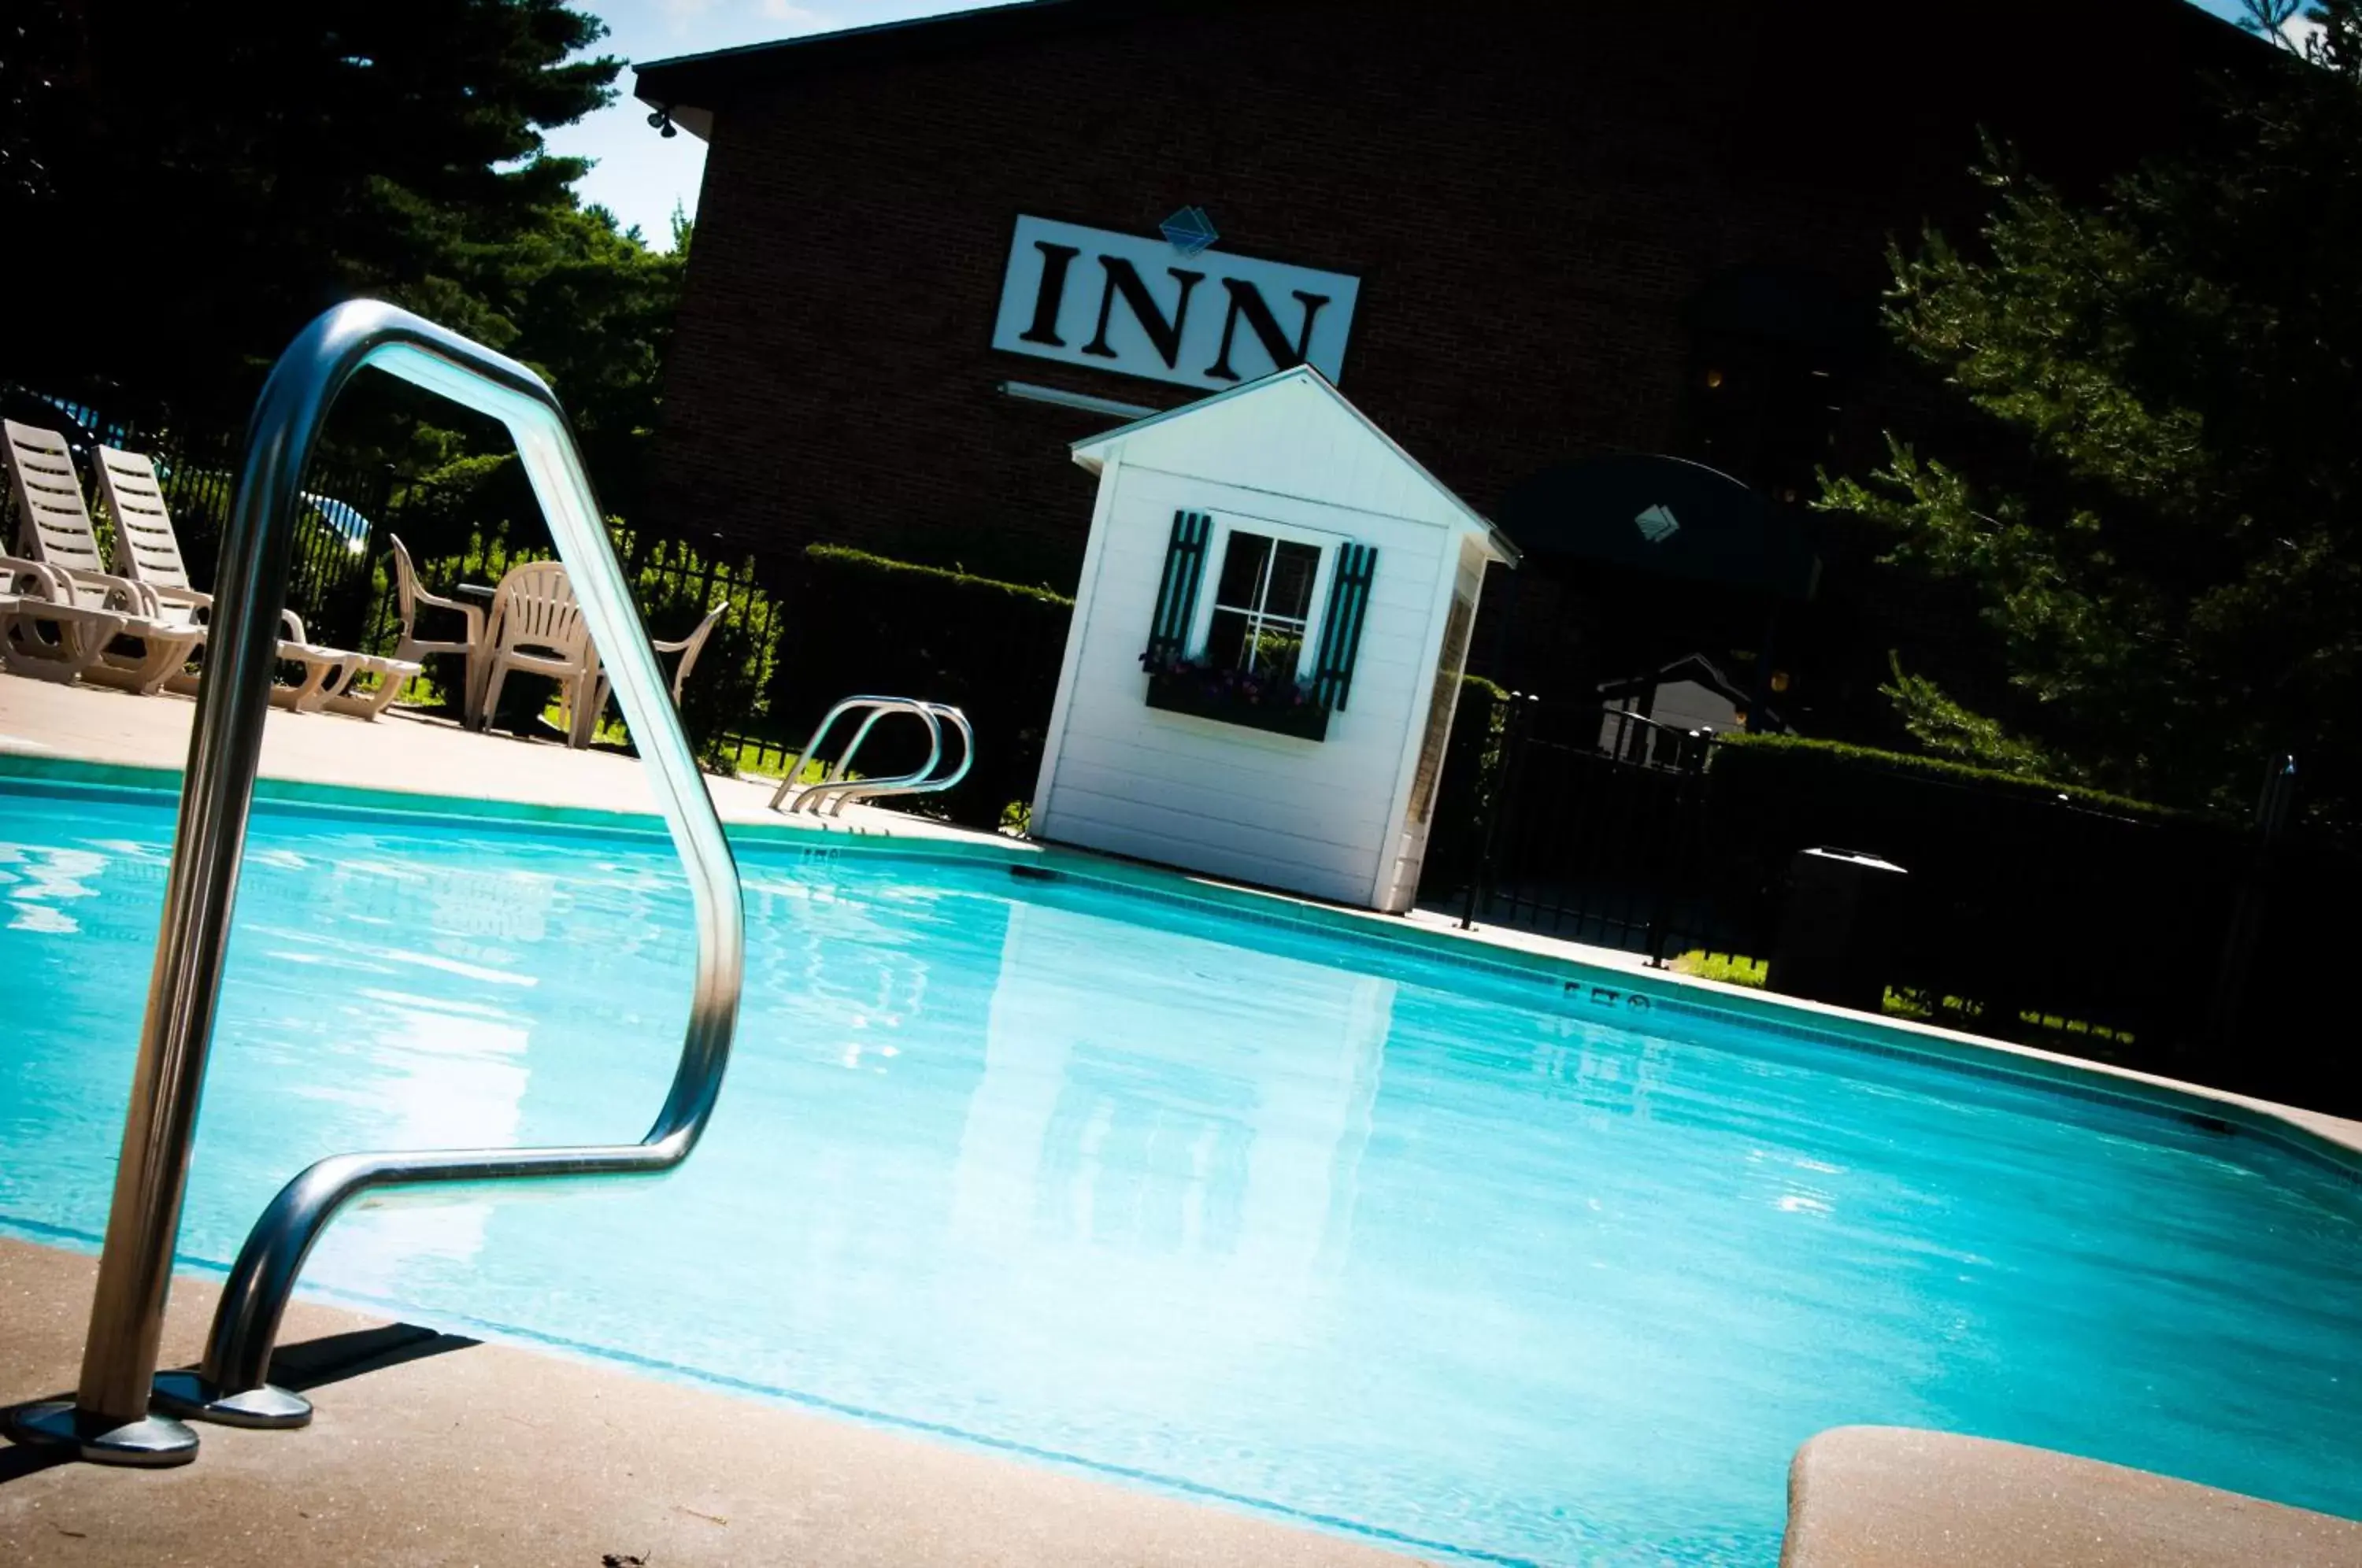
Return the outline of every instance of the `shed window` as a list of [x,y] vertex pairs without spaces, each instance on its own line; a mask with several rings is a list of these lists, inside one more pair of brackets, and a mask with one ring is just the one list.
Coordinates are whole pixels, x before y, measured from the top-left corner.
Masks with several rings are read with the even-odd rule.
[[1273,681],[1295,681],[1308,631],[1322,554],[1317,546],[1233,529],[1228,535],[1204,644],[1206,664],[1217,668],[1236,669]]

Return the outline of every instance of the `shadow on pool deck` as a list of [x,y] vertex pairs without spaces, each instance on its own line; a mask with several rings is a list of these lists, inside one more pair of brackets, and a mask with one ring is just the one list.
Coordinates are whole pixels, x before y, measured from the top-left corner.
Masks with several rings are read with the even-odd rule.
[[[55,1463],[39,1451],[0,1446],[0,1561],[8,1563],[479,1564],[725,1563],[842,1565],[1079,1563],[1399,1567],[1406,1560],[1362,1543],[833,1418],[638,1376],[584,1361],[470,1341],[299,1301],[290,1310],[280,1369],[323,1390],[314,1425],[295,1433],[207,1427],[194,1464],[149,1473]],[[24,1400],[73,1381],[94,1271],[92,1257],[0,1238],[0,1397]],[[163,1350],[168,1364],[193,1359],[218,1291],[210,1279],[177,1278]]]

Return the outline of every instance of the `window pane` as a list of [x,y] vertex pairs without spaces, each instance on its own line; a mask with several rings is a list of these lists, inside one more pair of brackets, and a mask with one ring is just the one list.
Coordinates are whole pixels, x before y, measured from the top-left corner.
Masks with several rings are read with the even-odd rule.
[[1276,547],[1276,555],[1271,573],[1267,599],[1262,608],[1271,614],[1301,621],[1307,618],[1321,551],[1316,547],[1292,542],[1279,542]]
[[1249,617],[1242,611],[1218,610],[1212,614],[1205,652],[1205,663],[1214,668],[1232,668],[1244,667],[1247,653]]
[[1302,647],[1303,633],[1300,624],[1276,623],[1259,623],[1247,652],[1247,668],[1262,677],[1283,682],[1294,679]]
[[1264,569],[1274,541],[1267,536],[1243,532],[1233,532],[1229,537],[1215,601],[1217,604],[1247,609],[1254,609]]

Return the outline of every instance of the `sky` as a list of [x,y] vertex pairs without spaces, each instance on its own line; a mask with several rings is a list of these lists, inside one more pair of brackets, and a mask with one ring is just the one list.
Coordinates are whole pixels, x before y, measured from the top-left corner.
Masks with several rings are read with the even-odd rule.
[[[978,0],[588,0],[579,6],[598,16],[610,30],[596,50],[638,62],[971,8]],[[647,108],[631,95],[633,78],[628,69],[619,80],[619,102],[547,137],[549,151],[596,160],[579,188],[586,202],[602,204],[658,248],[668,248],[675,207],[694,217],[705,144],[685,132],[667,140],[646,123]],[[2236,17],[2240,0],[2191,0],[2216,16]]]
[[[610,29],[593,51],[641,62],[975,7],[976,0],[576,0],[576,8],[596,15]],[[647,107],[633,97],[633,74],[628,69],[618,78],[619,98],[615,105],[546,135],[549,152],[597,160],[579,188],[585,201],[606,206],[626,228],[636,226],[650,243],[669,248],[671,217],[676,205],[693,217],[706,145],[685,131],[667,140],[646,123]]]

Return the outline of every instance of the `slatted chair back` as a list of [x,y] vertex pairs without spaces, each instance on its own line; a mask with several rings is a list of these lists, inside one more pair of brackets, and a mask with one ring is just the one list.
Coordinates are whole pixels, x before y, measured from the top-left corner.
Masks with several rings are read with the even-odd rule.
[[398,536],[389,535],[395,572],[399,617],[405,635],[412,634],[421,596],[421,587],[413,559],[403,541]]
[[70,449],[57,432],[4,420],[6,459],[18,516],[18,554],[67,571],[102,574],[106,571]]
[[671,683],[671,692],[676,707],[679,704],[683,690],[708,640],[720,622],[733,606],[727,599],[713,607],[689,636],[673,645],[657,644],[660,651],[672,651],[677,647],[681,655]]
[[491,613],[491,639],[498,649],[540,648],[567,660],[586,660],[590,647],[590,633],[563,563],[545,560],[514,567],[502,579],[496,591]]
[[95,450],[101,497],[115,529],[115,568],[116,574],[161,589],[193,591],[152,459],[147,455],[99,445]]

